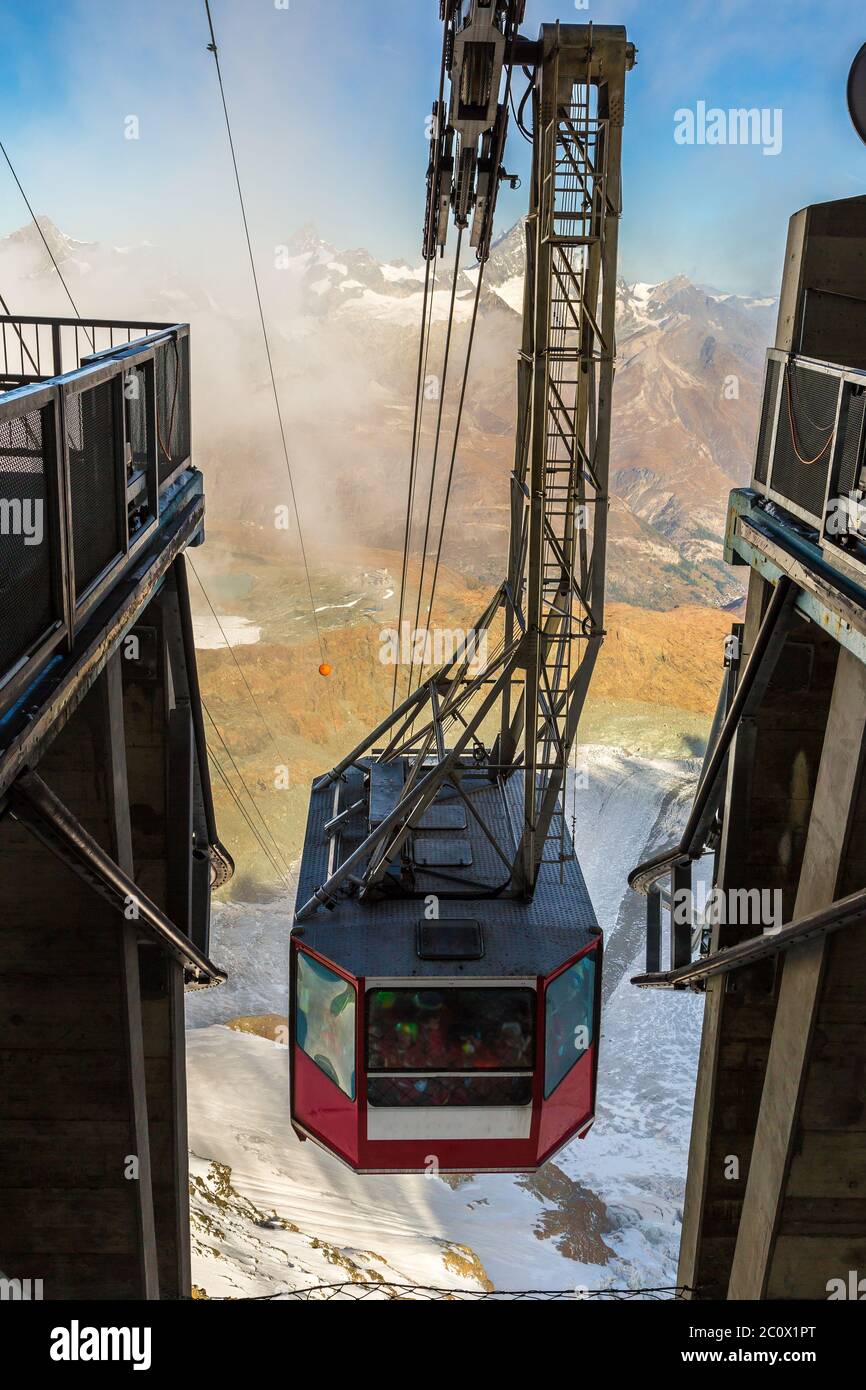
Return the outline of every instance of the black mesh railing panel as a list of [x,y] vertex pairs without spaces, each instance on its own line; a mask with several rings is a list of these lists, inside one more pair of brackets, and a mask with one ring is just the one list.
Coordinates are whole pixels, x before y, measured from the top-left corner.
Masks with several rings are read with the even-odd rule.
[[189,341],[187,335],[176,340],[171,340],[157,351],[155,361],[157,404],[159,477],[160,484],[190,455],[190,408]]
[[0,680],[4,677],[48,631],[55,618],[52,583],[48,485],[42,413],[37,410],[0,423]]
[[781,390],[778,425],[771,478],[771,488],[782,497],[794,503],[815,518],[817,526],[821,524],[827,476],[831,454],[840,378],[798,365],[789,365]]
[[781,363],[775,359],[771,359],[768,364],[765,392],[762,407],[758,439],[754,474],[756,481],[766,484],[769,468],[769,454],[775,415],[774,409],[776,401]]
[[390,1076],[370,1074],[367,1083],[369,1104],[382,1107],[485,1106],[489,1105],[510,1106],[531,1104],[532,1096],[532,1078],[530,1074],[519,1076],[478,1075],[469,1077],[457,1076]]
[[837,489],[840,495],[846,495],[859,485],[860,473],[862,461],[860,448],[863,436],[864,412],[866,408],[866,392],[851,397],[842,445]]
[[66,420],[72,517],[73,556],[76,601],[124,547],[119,508],[119,490],[123,473],[117,457],[113,382],[109,381],[87,391],[66,396]]

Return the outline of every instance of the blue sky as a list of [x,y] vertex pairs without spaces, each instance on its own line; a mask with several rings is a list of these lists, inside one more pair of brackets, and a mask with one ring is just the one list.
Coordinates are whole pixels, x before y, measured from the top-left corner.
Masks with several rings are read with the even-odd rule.
[[[572,0],[529,0],[524,30],[534,35],[542,21],[625,23],[640,53],[627,89],[621,269],[628,279],[659,280],[677,273],[733,290],[765,292],[777,288],[787,217],[803,203],[866,192],[866,152],[849,125],[844,84],[852,57],[866,37],[862,8],[848,0],[618,0],[593,0],[578,10]],[[203,0],[27,0],[0,0],[0,131],[32,202],[73,236],[125,244],[146,239],[177,251],[177,260],[215,268],[242,249],[212,59],[208,52]],[[256,247],[267,254],[307,220],[340,248],[362,245],[380,257],[418,258],[427,154],[424,125],[437,86],[439,31],[438,0],[292,0],[281,10],[271,0],[213,0],[212,7]],[[754,146],[684,146],[674,143],[674,111],[701,101],[710,106],[782,109],[783,150],[773,158]],[[13,229],[27,217],[5,165],[0,168],[0,234]],[[499,218],[503,230],[524,210],[525,190],[502,196]],[[506,163],[525,172],[527,146],[514,134]],[[138,116],[140,139],[123,138],[127,116]]]

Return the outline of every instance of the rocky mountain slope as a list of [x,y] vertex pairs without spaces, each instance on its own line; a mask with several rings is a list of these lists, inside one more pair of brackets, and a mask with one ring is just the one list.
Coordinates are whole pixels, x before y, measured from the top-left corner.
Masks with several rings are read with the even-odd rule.
[[[764,348],[772,337],[775,300],[729,295],[694,285],[681,276],[662,284],[618,285],[618,350],[611,467],[610,596],[661,609],[688,602],[723,603],[737,597],[740,579],[722,566],[720,546],[728,490],[749,477]],[[378,261],[364,250],[338,251],[308,225],[282,245],[258,251],[259,271],[306,543],[326,554],[347,539],[392,551],[401,547],[424,275],[422,267]],[[249,284],[215,268],[181,274],[165,252],[149,244],[120,248],[73,240],[44,218],[41,224],[83,313],[191,321],[197,460],[208,474],[210,515],[272,524],[274,508],[287,505],[288,483]],[[461,572],[489,583],[501,574],[507,539],[507,475],[512,463],[515,371],[522,301],[524,228],[520,222],[497,242],[485,270],[480,316],[445,542],[445,559]],[[0,274],[20,311],[67,312],[69,307],[32,224],[0,240]],[[453,267],[441,261],[436,264],[416,506],[420,535],[436,426]],[[450,370],[443,394],[441,458],[447,462],[478,267],[470,262],[458,272]],[[437,518],[444,463],[432,501]]]
[[[773,334],[775,299],[731,295],[695,285],[680,275],[660,285],[618,284],[618,349],[611,470],[611,592],[617,597],[665,608],[690,599],[726,602],[738,592],[737,581],[721,565],[720,546],[729,488],[749,478],[764,352]],[[451,560],[469,568],[501,563],[507,527],[505,474],[510,466],[514,410],[514,369],[523,299],[524,227],[520,222],[496,243],[485,272],[477,346],[456,478]],[[370,387],[388,417],[409,434],[415,354],[413,348],[423,302],[423,270],[405,265],[381,265],[365,252],[342,253],[324,244],[308,226],[288,248],[306,310],[331,324],[346,323],[356,344],[365,343],[373,376]],[[422,418],[428,450],[436,416],[437,371],[444,352],[444,329],[454,276],[447,263],[439,263],[433,296],[431,349],[426,366],[434,395]],[[478,272],[472,264],[459,272],[455,298],[457,330],[451,347],[452,359],[460,363]],[[460,548],[459,525],[466,516],[472,521],[473,546]],[[393,519],[383,500],[379,540],[385,540]],[[444,413],[446,438],[454,403],[446,394]],[[390,440],[382,444],[390,460]]]

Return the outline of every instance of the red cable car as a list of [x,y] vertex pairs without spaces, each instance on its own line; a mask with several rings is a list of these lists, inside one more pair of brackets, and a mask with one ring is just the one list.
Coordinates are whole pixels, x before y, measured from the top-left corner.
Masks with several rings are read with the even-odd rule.
[[[542,27],[521,112],[532,96],[534,137],[514,466],[509,489],[510,531],[507,574],[472,630],[436,629],[434,639],[449,636],[448,654],[426,655],[428,633],[411,632],[411,657],[402,653],[416,458],[410,471],[400,602],[394,651],[381,660],[398,662],[391,697],[407,675],[407,697],[330,772],[313,785],[290,952],[291,1116],[298,1134],[315,1140],[359,1172],[532,1170],[594,1122],[603,944],[566,826],[563,803],[570,754],[603,634],[623,93],[635,53],[623,27],[555,24]],[[522,0],[444,6],[442,77],[458,100],[433,111],[424,252],[428,262],[445,247],[450,208],[462,233],[475,206],[470,240],[480,260],[475,302],[478,306],[502,162],[509,101],[493,101],[506,66],[511,86]],[[452,475],[448,473],[435,564],[424,585],[430,537],[425,528],[415,614],[433,610]],[[461,116],[461,96],[481,82],[487,104]],[[418,373],[415,406],[417,431],[423,374]],[[438,428],[428,496],[434,498]],[[422,347],[429,281],[422,300]],[[490,23],[500,32],[490,50]]]
[[[486,836],[452,789],[436,797],[413,839],[415,894],[389,894],[368,903],[350,897],[293,929],[291,957],[291,1114],[295,1131],[318,1142],[359,1172],[414,1171],[516,1171],[536,1169],[574,1135],[585,1136],[594,1119],[602,943],[577,861],[571,858],[560,882],[560,865],[543,865],[531,902],[495,896],[495,884],[484,885],[485,897],[449,897],[439,872],[456,859],[482,879],[497,871]],[[330,841],[324,824],[334,808],[333,787],[313,789],[298,902],[324,877]],[[366,817],[363,790],[373,764],[365,761],[337,783],[338,800],[356,808],[339,826],[345,850],[364,835]],[[486,774],[470,766],[461,771],[465,794],[497,833],[507,830],[508,808]],[[516,775],[505,785],[516,812],[523,779]],[[423,915],[433,900],[440,906],[438,919]]]

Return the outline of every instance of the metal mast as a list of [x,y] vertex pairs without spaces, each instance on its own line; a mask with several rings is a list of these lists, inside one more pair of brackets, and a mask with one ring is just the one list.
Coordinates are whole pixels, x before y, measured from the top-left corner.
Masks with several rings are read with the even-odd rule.
[[522,740],[526,770],[524,827],[515,867],[516,885],[531,893],[548,835],[559,820],[559,855],[565,852],[564,818],[557,806],[576,729],[602,638],[606,547],[611,396],[613,383],[618,219],[621,211],[620,161],[625,71],[632,66],[633,52],[622,30],[554,26],[542,32],[543,56],[536,78],[534,166],[527,243],[523,346],[519,363],[519,405],[508,587],[515,596],[525,580],[525,632],[519,664],[525,672],[523,693],[510,719],[510,691],[503,700],[502,749],[511,758]]
[[[407,841],[441,788],[456,789],[477,821],[482,818],[461,786],[462,770],[483,768],[493,782],[520,773],[524,778],[524,815],[511,844],[503,844],[481,824],[503,865],[504,893],[530,898],[547,846],[554,845],[557,862],[572,853],[560,803],[568,760],[603,634],[611,395],[613,385],[617,234],[621,203],[620,162],[625,76],[634,64],[634,49],[621,26],[545,25],[536,44],[512,37],[505,62],[533,66],[533,174],[526,234],[526,270],[514,471],[511,478],[511,522],[508,573],[473,631],[487,636],[487,655],[480,670],[471,670],[476,652],[469,640],[316,785],[335,783],[333,834],[351,808],[339,806],[339,785],[347,768],[365,758],[368,769],[369,834],[295,913],[299,921],[342,892],[387,892]],[[442,245],[444,187],[452,177],[452,129],[434,131],[424,254]],[[464,219],[464,184],[452,183],[450,206]],[[380,816],[373,813],[373,799],[386,784],[392,789]],[[489,248],[489,236],[480,241],[481,270]],[[504,139],[504,115],[499,106],[497,132]],[[508,175],[494,169],[493,184]],[[472,62],[471,44],[460,48]],[[488,225],[495,200],[489,194]],[[461,75],[450,70],[452,88]]]

